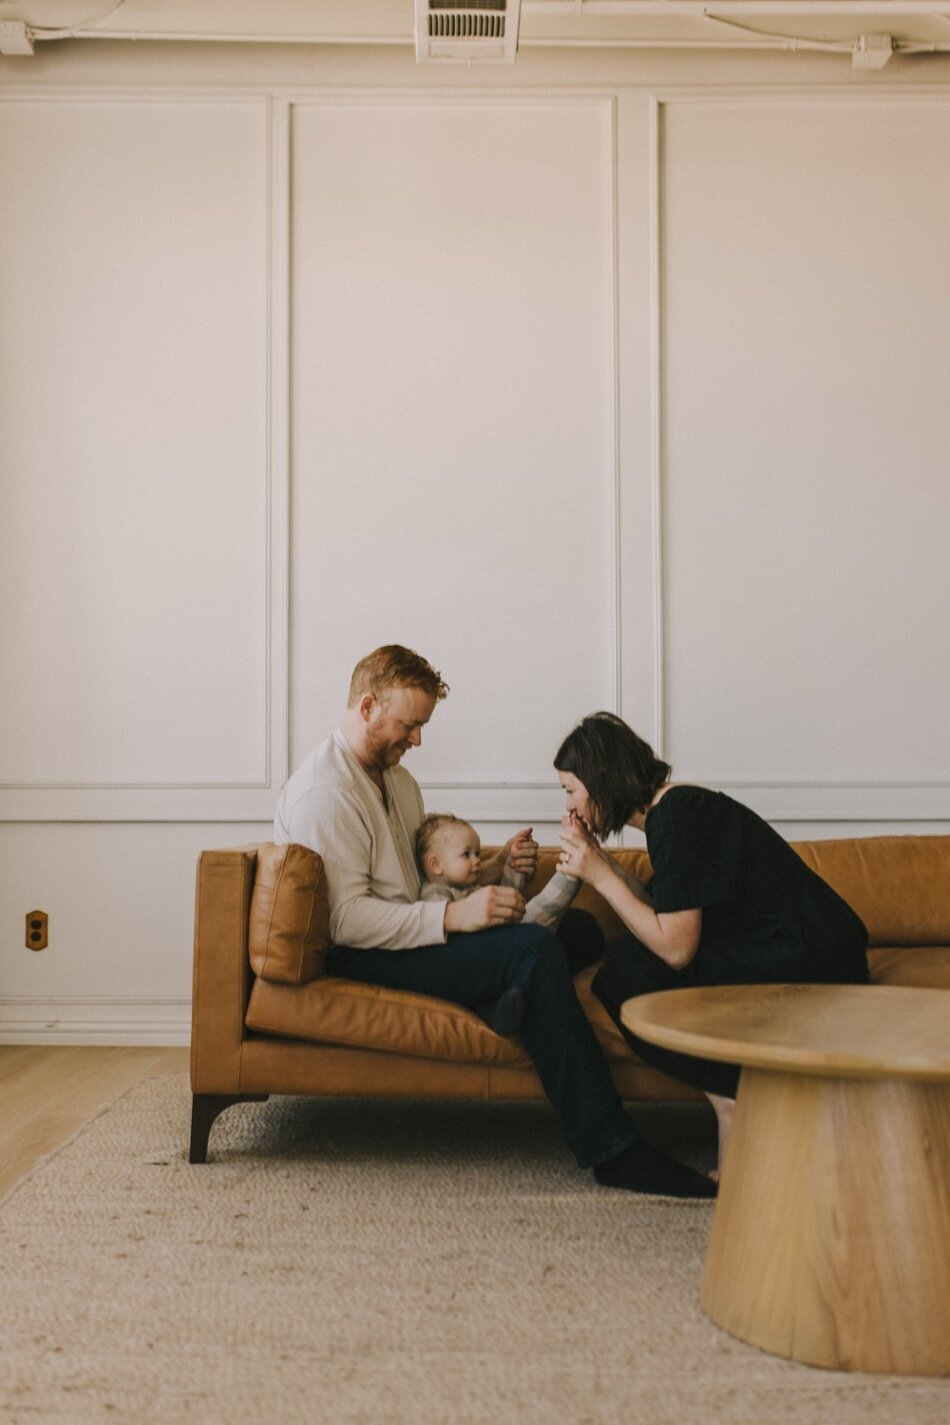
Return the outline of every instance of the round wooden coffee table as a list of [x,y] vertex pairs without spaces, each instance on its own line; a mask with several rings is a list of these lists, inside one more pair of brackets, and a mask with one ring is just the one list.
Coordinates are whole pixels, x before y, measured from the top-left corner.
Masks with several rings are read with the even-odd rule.
[[626,1001],[622,1021],[636,1036],[669,1049],[744,1066],[706,1260],[701,1299],[708,1316],[725,1330],[770,1352],[823,1367],[908,1374],[950,1373],[950,991],[889,986],[755,985],[671,990]]

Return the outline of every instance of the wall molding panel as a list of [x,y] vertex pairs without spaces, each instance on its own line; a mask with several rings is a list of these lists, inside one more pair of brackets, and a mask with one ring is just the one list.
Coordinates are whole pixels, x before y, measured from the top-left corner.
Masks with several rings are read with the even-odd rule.
[[563,811],[564,796],[553,770],[551,782],[488,783],[484,782],[436,782],[420,781],[427,809],[434,811],[448,810],[474,823],[525,824],[559,824]]
[[[783,89],[714,86],[654,93],[651,111],[651,197],[655,240],[651,245],[651,269],[655,296],[653,342],[653,533],[656,624],[655,709],[657,743],[685,779],[720,788],[747,802],[772,822],[943,822],[950,818],[950,783],[942,774],[949,758],[941,757],[937,776],[900,778],[886,741],[875,749],[875,760],[882,763],[881,777],[803,779],[784,775],[776,765],[774,774],[750,780],[714,772],[705,756],[685,767],[676,745],[670,746],[671,700],[671,604],[670,541],[673,534],[669,504],[668,432],[684,413],[671,402],[666,326],[676,279],[665,259],[665,207],[669,156],[664,139],[666,120],[675,110],[703,107],[713,114],[736,109],[764,112],[784,109],[804,116],[824,106],[842,114],[885,112],[893,124],[896,109],[950,112],[950,95],[944,91],[883,90],[861,95],[842,88],[803,87]],[[933,600],[920,602],[936,613],[950,604],[950,590],[945,574]],[[943,706],[949,696],[944,675]],[[908,493],[902,485],[899,498],[905,502]],[[897,737],[890,745],[901,748]],[[701,215],[693,215],[698,228]]]
[[[616,704],[620,663],[617,422],[616,121],[610,97],[555,97],[543,91],[526,95],[351,95],[344,103],[295,101],[292,119],[294,210],[293,593],[292,760],[299,761],[337,720],[354,658],[376,643],[396,638],[425,650],[442,666],[454,691],[449,710],[467,720],[472,736],[450,749],[441,740],[449,714],[439,713],[416,768],[421,781],[452,782],[453,762],[485,791],[537,780],[537,737],[516,707],[533,699],[546,720],[540,737],[553,748],[574,715],[589,709],[587,693],[557,719],[552,696],[572,675],[555,664],[566,637],[600,706]],[[575,509],[582,507],[595,557],[571,602],[589,612],[583,641],[576,609],[557,606],[570,562]],[[381,609],[378,582],[347,579],[358,548],[369,572],[382,570],[403,550],[396,610]],[[510,726],[503,730],[483,667],[510,691]],[[320,592],[323,579],[347,590],[347,618],[341,621]],[[526,669],[516,608],[528,619],[535,666]],[[478,616],[461,637],[454,607],[478,604]],[[354,237],[370,212],[373,224],[357,255]],[[359,526],[360,540],[341,547],[338,531]],[[353,326],[365,336],[361,351],[351,350]],[[563,351],[550,337],[564,318]],[[519,504],[538,514],[526,529]]]
[[[772,823],[900,823],[945,822],[950,784],[943,782],[903,783],[870,782],[866,783],[770,781],[739,781],[713,773],[685,777],[741,800]],[[428,810],[449,810],[475,823],[558,825],[563,811],[563,795],[552,772],[552,782],[482,783],[420,781]]]
[[[206,252],[221,247],[210,226],[218,217],[199,218],[188,288],[179,293],[163,293],[161,302],[147,284],[177,260],[175,253],[189,238],[179,238],[172,206],[166,223],[144,218],[138,230],[131,228],[126,241],[142,251],[141,301],[152,305],[151,325],[162,360],[170,370],[175,366],[178,330],[190,327],[208,334],[190,338],[194,356],[213,355],[219,321],[236,335],[254,339],[239,351],[221,351],[221,373],[204,361],[204,370],[209,370],[208,395],[202,414],[194,400],[182,420],[198,420],[198,426],[178,428],[174,407],[149,438],[130,429],[120,433],[119,455],[132,456],[138,445],[156,493],[165,479],[163,467],[174,473],[184,455],[179,484],[188,476],[193,494],[187,495],[178,531],[166,512],[155,531],[173,559],[180,556],[186,568],[162,577],[171,600],[167,612],[156,606],[141,611],[168,646],[155,650],[176,672],[184,699],[206,723],[204,734],[209,760],[220,763],[222,771],[200,766],[175,726],[178,695],[173,684],[154,683],[160,697],[170,698],[168,719],[142,701],[144,687],[136,692],[129,666],[117,669],[121,682],[110,690],[106,645],[97,653],[107,677],[99,683],[104,721],[121,716],[113,708],[115,695],[129,702],[129,745],[139,738],[143,776],[129,776],[125,770],[131,756],[118,737],[113,739],[114,752],[105,750],[105,732],[92,732],[96,718],[89,690],[90,671],[70,654],[63,634],[64,657],[57,682],[41,681],[35,693],[44,718],[62,731],[46,738],[45,746],[53,752],[52,764],[74,775],[17,775],[13,772],[46,755],[38,749],[33,753],[14,727],[9,733],[8,749],[0,760],[0,819],[16,821],[181,820],[248,819],[272,813],[276,793],[287,771],[287,496],[288,474],[287,427],[288,372],[286,358],[288,319],[287,214],[289,203],[285,104],[246,92],[148,89],[91,91],[68,87],[0,94],[0,148],[16,178],[15,130],[6,149],[1,146],[4,124],[16,122],[19,113],[31,115],[29,131],[46,124],[52,142],[39,152],[27,173],[32,186],[37,180],[37,165],[58,163],[53,142],[69,132],[68,115],[76,116],[75,128],[82,129],[87,115],[92,126],[86,160],[90,193],[112,181],[109,169],[96,172],[92,138],[109,131],[109,109],[117,115],[114,133],[125,127],[118,118],[141,115],[146,108],[162,119],[152,141],[158,155],[152,161],[171,205],[177,191],[188,206],[180,216],[186,227],[194,209],[190,187],[195,184],[206,190],[216,172],[233,169],[221,182],[222,214],[230,210],[232,228],[248,234],[237,240],[234,273],[251,277],[246,314],[227,317],[229,269],[211,280],[201,266]],[[148,508],[154,493],[144,483],[140,495],[125,481],[114,487],[137,521],[144,559],[159,565],[159,556],[148,544],[155,522]],[[251,440],[243,448],[225,434],[232,419],[228,407],[232,372],[247,386],[250,401],[243,403],[243,421]],[[56,570],[64,561],[59,549],[49,570],[53,577],[40,584],[30,606],[43,618],[44,585],[60,589],[48,607],[51,616],[77,604],[69,583],[56,584]],[[5,641],[5,673],[21,693],[30,683],[20,668],[29,658],[28,633],[22,631]],[[104,340],[115,348],[110,359],[108,345],[103,346],[101,364],[104,379],[109,377],[109,361],[117,361],[124,342],[133,361],[140,360],[122,317],[116,317]],[[248,689],[248,702],[237,720],[237,738],[231,735],[236,703],[223,692],[235,677],[228,664],[233,663],[242,688]],[[184,135],[193,135],[198,153],[190,176],[186,156],[184,180],[175,180],[175,164]],[[148,776],[149,743],[160,764],[193,763],[194,774]],[[205,632],[192,614],[172,614],[172,602],[185,607],[191,581],[204,590],[194,607],[203,611]],[[221,503],[225,480],[230,478],[229,443],[240,455],[242,485]],[[4,464],[15,471],[31,458],[29,449],[14,435],[11,449],[3,445]],[[203,691],[201,684],[209,664],[203,653],[220,645],[220,667],[215,673],[215,693]],[[56,626],[52,624],[44,640],[48,648],[43,666],[54,670],[58,658]],[[67,191],[74,223],[89,206],[81,187]],[[44,472],[54,470],[64,457],[55,446],[41,451]],[[63,373],[76,386],[78,402],[85,377],[80,359]],[[116,182],[124,182],[123,162],[134,171],[127,152],[117,140]],[[75,706],[89,731],[70,749],[70,728],[76,724]],[[129,632],[120,613],[112,620],[122,639],[121,649],[131,648]],[[234,555],[229,568],[220,553],[226,524]],[[186,662],[184,651],[173,651],[180,638],[195,645],[197,657]],[[205,562],[203,551],[217,549],[213,559],[196,582],[191,570]],[[86,689],[78,700],[71,697],[70,680],[85,679]],[[201,468],[208,470],[207,490],[197,488],[188,463],[200,479]],[[24,572],[14,559],[8,575],[23,587]],[[138,653],[144,671],[153,657],[152,642]],[[132,280],[132,253],[125,256],[125,286]],[[120,775],[101,775],[109,761],[124,768]],[[245,588],[235,583],[234,570],[247,567]],[[27,541],[8,525],[9,536],[21,550]],[[5,308],[11,332],[20,313]],[[213,393],[219,373],[221,380],[220,412]],[[160,403],[161,365],[155,386],[155,409]],[[53,205],[61,184],[47,187]],[[246,562],[243,551],[251,551],[257,572]],[[54,723],[49,710],[54,703],[61,709]],[[176,508],[174,488],[169,490],[169,509]],[[70,287],[63,286],[64,306],[67,310]],[[203,292],[208,292],[204,313],[200,310]],[[85,766],[97,768],[91,775],[81,775]],[[3,421],[9,431],[17,422],[8,418]],[[111,576],[118,595],[120,575]],[[229,760],[238,774],[224,770]],[[231,162],[215,163],[219,153]],[[27,508],[23,518],[39,515]],[[234,224],[237,213],[248,221]],[[116,596],[102,606],[116,606]],[[262,591],[262,599],[252,592],[255,586]],[[222,639],[212,624],[221,624]],[[199,731],[194,716],[188,725]],[[81,544],[74,557],[84,557]],[[235,146],[241,156],[234,165]],[[120,212],[116,220],[121,224],[126,216]],[[85,142],[81,131],[75,143]],[[161,146],[167,130],[166,150]],[[122,379],[117,365],[113,373]]]

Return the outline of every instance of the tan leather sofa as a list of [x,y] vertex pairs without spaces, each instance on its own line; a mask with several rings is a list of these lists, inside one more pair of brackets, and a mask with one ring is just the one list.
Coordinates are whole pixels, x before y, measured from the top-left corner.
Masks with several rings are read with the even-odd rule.
[[[192,1115],[191,1162],[206,1162],[210,1129],[219,1112],[233,1103],[266,1098],[269,1094],[484,1099],[543,1098],[542,1088],[518,1038],[497,1037],[476,1015],[450,1002],[361,984],[321,973],[328,943],[325,883],[321,859],[303,847],[259,847],[206,851],[198,859],[191,1055]],[[847,899],[869,928],[872,981],[950,989],[950,836],[888,836],[796,844],[797,853]],[[700,1095],[639,1061],[589,990],[593,968],[576,979],[579,996],[608,1058],[619,1091],[627,1100],[697,1100]],[[584,886],[575,904],[595,913],[609,942],[624,934],[620,921],[596,894]],[[650,874],[645,851],[623,850],[618,858],[643,879]],[[553,873],[557,852],[544,848],[529,896]]]

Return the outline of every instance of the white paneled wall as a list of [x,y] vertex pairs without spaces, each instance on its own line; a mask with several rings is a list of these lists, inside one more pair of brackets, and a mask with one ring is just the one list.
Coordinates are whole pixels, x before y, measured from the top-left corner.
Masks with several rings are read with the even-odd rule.
[[[6,696],[0,734],[0,782],[37,796],[21,798],[17,810],[36,811],[42,791],[267,784],[267,549],[266,134],[263,105],[127,99],[8,101],[0,112],[0,188],[3,192],[0,355],[0,466],[4,472],[5,516],[0,533],[0,623]],[[81,798],[68,809],[83,814]]]
[[792,796],[811,813],[946,814],[950,792],[950,713],[946,651],[950,646],[950,588],[947,552],[950,533],[950,443],[946,322],[950,307],[950,244],[944,219],[950,214],[950,107],[946,100],[885,97],[856,103],[757,96],[743,100],[671,102],[664,107],[663,134],[665,706],[668,751],[698,778],[724,784],[754,783],[772,815]]
[[[442,669],[453,691],[418,760],[421,777],[458,788],[460,811],[469,791],[551,781],[550,759],[567,722],[590,707],[615,700],[614,542],[612,109],[607,101],[510,100],[494,95],[479,102],[414,101],[296,106],[293,124],[293,651],[293,753],[297,761],[338,717],[355,652],[396,640],[418,647]],[[505,809],[519,815],[514,789]]]
[[[282,776],[339,717],[354,660],[380,641],[408,641],[439,665],[453,690],[410,762],[432,804],[473,817],[490,840],[527,821],[552,840],[560,804],[549,762],[561,736],[584,711],[616,706],[673,758],[677,774],[733,789],[795,836],[945,828],[950,816],[947,658],[950,257],[950,86],[799,84],[783,59],[780,86],[743,86],[741,70],[689,68],[688,89],[667,58],[663,85],[586,59],[583,87],[535,56],[522,89],[466,74],[439,88],[402,58],[322,57],[319,83],[275,83],[275,58],[243,58],[239,83],[223,57],[188,61],[189,88],[170,88],[168,52],[159,83],[137,55],[122,89],[55,63],[0,93],[0,687],[0,856],[0,1038],[161,1042],[187,1037],[194,858],[200,848],[264,838]],[[35,906],[50,912],[51,947],[37,956],[23,948],[24,914]]]
[[[195,866],[202,848],[250,844],[267,836],[268,828],[253,824],[62,824],[41,822],[0,826],[0,856],[4,868],[0,886],[0,914],[4,931],[0,965],[0,1042],[71,1043],[185,1043],[189,1033]],[[35,907],[47,910],[51,943],[40,954],[25,949],[25,913]]]

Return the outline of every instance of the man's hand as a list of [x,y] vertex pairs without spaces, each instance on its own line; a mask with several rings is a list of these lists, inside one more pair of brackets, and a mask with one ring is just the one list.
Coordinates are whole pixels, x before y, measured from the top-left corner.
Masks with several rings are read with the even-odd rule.
[[468,933],[519,922],[524,915],[525,905],[524,898],[512,888],[492,885],[480,888],[462,899],[447,903],[443,925],[446,933],[459,932]]
[[533,828],[529,827],[520,831],[505,844],[503,852],[509,867],[514,873],[526,875],[530,880],[537,868],[539,849],[538,843],[533,839]]

